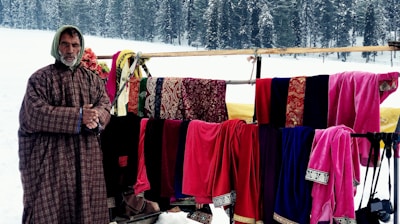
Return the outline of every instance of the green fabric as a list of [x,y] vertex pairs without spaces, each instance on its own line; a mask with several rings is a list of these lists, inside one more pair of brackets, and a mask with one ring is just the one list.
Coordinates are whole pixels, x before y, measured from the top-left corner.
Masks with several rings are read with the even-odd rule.
[[51,54],[56,60],[60,61],[60,56],[58,50],[59,43],[61,34],[64,30],[68,28],[72,28],[76,29],[81,36],[81,44],[80,42],[81,47],[80,51],[78,55],[78,59],[76,63],[73,67],[77,67],[80,63],[84,53],[85,48],[84,43],[84,38],[82,32],[76,27],[72,25],[63,25],[57,30],[53,39],[53,41],[51,49]]

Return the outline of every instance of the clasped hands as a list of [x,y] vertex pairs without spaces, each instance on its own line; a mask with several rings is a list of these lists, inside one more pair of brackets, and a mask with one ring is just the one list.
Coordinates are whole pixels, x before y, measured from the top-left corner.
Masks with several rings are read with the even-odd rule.
[[83,109],[82,114],[82,123],[89,129],[94,129],[98,127],[99,123],[99,115],[97,111],[98,110],[93,109],[93,104],[86,104],[81,108]]

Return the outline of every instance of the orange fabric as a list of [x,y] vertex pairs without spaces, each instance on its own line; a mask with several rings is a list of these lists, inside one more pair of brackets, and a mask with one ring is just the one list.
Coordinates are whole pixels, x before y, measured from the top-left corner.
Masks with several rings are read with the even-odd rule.
[[128,108],[128,112],[131,112],[137,115],[138,115],[138,109],[139,95],[140,79],[135,78],[131,78],[129,81],[129,91]]

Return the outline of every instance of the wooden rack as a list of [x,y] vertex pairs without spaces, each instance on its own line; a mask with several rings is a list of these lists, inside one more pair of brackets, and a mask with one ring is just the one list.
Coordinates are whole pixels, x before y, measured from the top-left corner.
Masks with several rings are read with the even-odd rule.
[[[193,51],[171,52],[146,53],[138,52],[135,56],[136,61],[140,58],[169,57],[178,57],[201,56],[247,55],[253,55],[258,58],[257,62],[260,63],[261,62],[260,55],[277,54],[295,54],[318,53],[325,53],[348,52],[364,52],[387,51],[400,51],[400,41],[389,41],[387,46],[369,46],[347,47],[325,48],[261,48],[247,49],[225,50],[209,50]],[[396,210],[394,214],[394,223],[398,223],[398,216],[397,212],[399,212],[397,207],[398,195],[397,189],[398,187],[398,158],[394,158],[394,177],[394,204]],[[256,80],[226,80],[226,84],[254,84]],[[97,59],[103,60],[106,59],[112,59],[113,55],[103,55],[101,56],[97,56]],[[398,132],[400,128],[400,117],[396,132]],[[400,78],[400,72],[399,75]]]
[[[363,52],[386,51],[400,51],[400,41],[392,41],[388,42],[388,46],[367,46],[347,47],[325,48],[265,48],[243,49],[221,50],[207,50],[193,51],[171,52],[144,53],[142,53],[141,58],[168,57],[177,57],[200,56],[212,56],[235,55],[247,55],[280,54],[296,54],[315,53],[350,52]],[[97,56],[98,59],[112,59],[112,55],[104,55],[102,56]]]

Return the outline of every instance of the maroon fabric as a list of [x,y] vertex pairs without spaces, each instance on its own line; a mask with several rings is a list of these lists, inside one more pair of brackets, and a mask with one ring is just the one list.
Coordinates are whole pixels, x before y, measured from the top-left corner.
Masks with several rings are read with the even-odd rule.
[[161,182],[162,186],[161,191],[161,197],[170,197],[174,196],[174,189],[175,167],[176,163],[178,146],[179,142],[179,136],[180,126],[182,122],[181,120],[165,120],[163,129],[162,146]]
[[106,93],[103,81],[96,75],[83,68],[72,71],[60,63],[41,68],[30,77],[19,115],[20,126],[18,134],[19,140],[19,164],[24,195],[23,200],[24,207],[22,223],[86,223],[108,223],[109,219],[107,206],[106,193],[102,161],[102,154],[99,143],[99,138],[97,134],[85,131],[80,132],[80,107],[85,104],[94,104],[100,113],[99,119],[103,128],[109,122],[110,101]]
[[193,78],[184,78],[182,84],[182,95],[183,103],[180,108],[184,113],[184,118],[191,120],[202,120],[208,122],[221,122],[227,120],[228,118],[225,99],[226,93],[226,81],[222,80],[199,79]]

